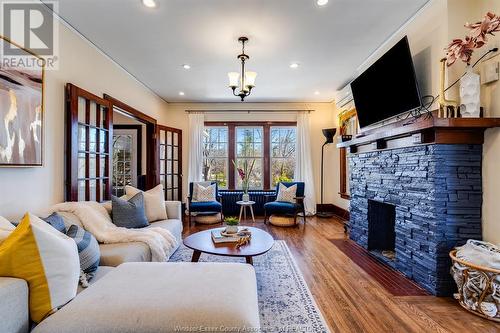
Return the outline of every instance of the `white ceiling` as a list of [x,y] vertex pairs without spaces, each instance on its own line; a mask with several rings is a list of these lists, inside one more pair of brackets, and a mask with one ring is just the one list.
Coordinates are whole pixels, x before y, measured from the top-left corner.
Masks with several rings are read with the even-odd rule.
[[[319,102],[332,101],[335,92],[351,79],[360,64],[402,25],[418,11],[428,0],[331,0],[325,7],[319,7],[314,0],[157,0],[159,6],[155,9],[145,8],[139,0],[59,0],[59,13],[66,21],[129,72],[164,99],[170,102],[237,102],[228,87],[227,71],[239,71],[239,63],[235,56],[241,51],[237,38],[243,34],[251,39],[246,48],[249,55],[248,69],[258,72],[256,87],[247,102]],[[288,66],[293,62],[300,62],[300,68],[293,70]],[[182,69],[184,62],[192,66],[190,70]],[[179,96],[180,91],[185,92],[185,96]]]

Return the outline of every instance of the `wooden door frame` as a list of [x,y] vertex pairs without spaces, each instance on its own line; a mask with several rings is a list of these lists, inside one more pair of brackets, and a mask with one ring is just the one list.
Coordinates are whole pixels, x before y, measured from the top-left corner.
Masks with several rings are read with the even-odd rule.
[[159,162],[157,148],[157,120],[132,107],[125,103],[107,94],[104,94],[104,99],[110,102],[112,110],[115,107],[119,109],[129,116],[137,120],[146,125],[146,170],[148,170],[146,180],[146,189],[150,189],[159,184],[159,168],[158,170]]
[[[182,203],[183,194],[182,189],[183,191],[183,166],[182,161],[183,163],[182,156],[183,151],[182,130],[180,129],[171,127],[163,125],[157,125],[158,136],[160,131],[161,130],[168,131],[178,133],[178,167],[180,171],[178,174],[178,192],[180,196],[180,200]],[[159,157],[160,143],[158,139],[157,150],[157,154],[158,158],[157,162],[158,178],[158,184],[160,181],[160,159]],[[166,185],[164,189],[166,191]],[[173,169],[172,171],[173,174]],[[172,167],[173,168],[173,164]]]

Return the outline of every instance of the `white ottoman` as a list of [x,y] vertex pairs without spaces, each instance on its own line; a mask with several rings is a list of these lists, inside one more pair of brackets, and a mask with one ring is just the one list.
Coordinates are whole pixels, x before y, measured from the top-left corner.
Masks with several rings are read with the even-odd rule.
[[251,328],[260,328],[255,271],[251,265],[230,263],[124,263],[107,274],[94,284],[82,292],[72,301],[60,310],[43,321],[33,331],[34,333],[81,332],[91,333],[164,332],[192,332],[202,327],[209,331],[218,331],[231,332]]

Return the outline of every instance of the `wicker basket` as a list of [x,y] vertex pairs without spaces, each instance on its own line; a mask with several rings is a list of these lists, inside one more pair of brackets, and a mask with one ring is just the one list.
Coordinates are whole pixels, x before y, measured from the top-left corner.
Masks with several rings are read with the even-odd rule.
[[296,225],[294,217],[282,216],[273,215],[269,217],[269,221],[271,225],[285,227],[292,226]]
[[209,225],[214,224],[221,223],[222,219],[220,212],[215,214],[207,215],[202,214],[195,216],[192,217],[192,218],[195,222],[196,223]]
[[493,321],[500,322],[500,270],[493,269],[481,266],[475,265],[457,258],[456,255],[457,250],[454,250],[449,253],[453,263],[452,270],[452,274],[458,287],[458,294],[455,294],[455,298],[459,300],[460,305],[467,310],[479,316]]

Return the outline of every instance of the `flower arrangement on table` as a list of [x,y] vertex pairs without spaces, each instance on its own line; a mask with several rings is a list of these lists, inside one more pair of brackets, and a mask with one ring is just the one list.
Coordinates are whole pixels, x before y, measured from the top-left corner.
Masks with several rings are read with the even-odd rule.
[[254,158],[250,163],[249,160],[245,159],[243,162],[243,164],[242,168],[239,168],[234,160],[232,160],[232,162],[237,171],[242,182],[242,188],[245,195],[248,195],[248,192],[250,184],[250,180],[253,170],[255,162]]
[[447,66],[452,66],[458,58],[469,65],[474,50],[483,47],[488,41],[488,35],[494,36],[494,33],[500,31],[500,16],[499,16],[489,11],[484,17],[483,20],[475,23],[466,23],[464,27],[470,29],[469,34],[463,39],[454,39],[445,50],[446,50]]

